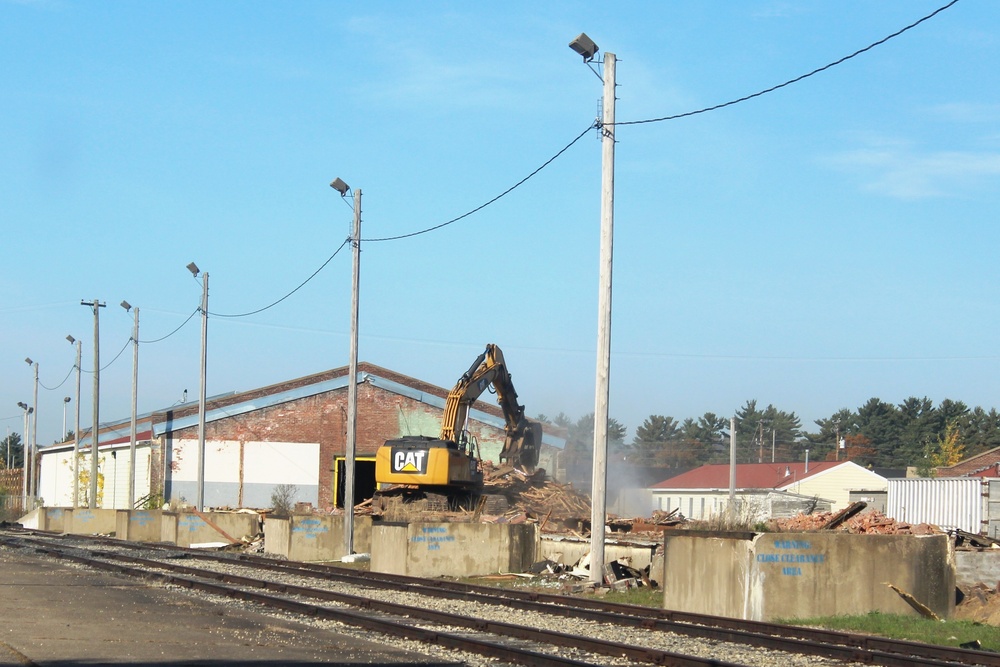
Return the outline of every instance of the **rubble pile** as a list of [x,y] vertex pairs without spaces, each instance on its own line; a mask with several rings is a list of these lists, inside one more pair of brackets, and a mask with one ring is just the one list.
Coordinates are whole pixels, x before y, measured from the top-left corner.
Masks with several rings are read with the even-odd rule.
[[545,479],[545,470],[537,470],[531,475],[510,466],[496,467],[489,466],[484,472],[484,493],[504,495],[510,504],[510,513],[557,519],[588,517],[591,511],[590,498],[574,489],[571,484],[561,484]]
[[830,526],[840,513],[832,513],[826,512],[807,515],[801,514],[789,518],[773,519],[767,523],[771,532],[791,532],[829,530],[857,534],[906,535],[924,535],[942,532],[938,527],[928,524],[913,525],[889,518],[879,511],[872,511],[857,514],[834,526]]

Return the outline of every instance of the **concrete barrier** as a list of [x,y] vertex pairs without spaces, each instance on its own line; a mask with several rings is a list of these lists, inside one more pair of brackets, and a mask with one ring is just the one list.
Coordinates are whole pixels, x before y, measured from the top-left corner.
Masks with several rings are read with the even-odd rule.
[[259,531],[259,515],[255,513],[235,513],[215,512],[199,514],[186,512],[178,513],[162,512],[160,541],[170,542],[183,547],[189,547],[194,544],[238,541],[242,538],[256,536]]
[[65,510],[64,532],[69,534],[90,535],[110,535],[115,533],[116,527],[116,509],[94,509],[78,508],[71,511]]
[[[283,556],[296,561],[338,561],[346,555],[344,525],[344,515],[296,515],[289,518],[264,518],[264,549],[266,553]],[[356,516],[354,520],[353,544],[355,553],[371,553],[372,520],[370,516]]]
[[42,509],[38,528],[42,530],[62,533],[66,532],[67,523],[73,511],[71,508],[66,508],[50,507]]
[[966,587],[981,583],[993,588],[1000,584],[1000,549],[961,549],[956,551],[956,585]]
[[116,535],[119,539],[142,542],[158,542],[162,540],[162,528],[163,512],[159,510],[118,510],[116,517]]
[[954,612],[955,558],[948,536],[864,535],[804,533],[764,533],[742,538],[702,537],[695,535],[665,535],[664,574],[664,606],[669,609],[765,621],[781,618],[805,618],[878,612],[911,615],[918,613],[886,584],[893,584],[945,619]]
[[462,577],[509,572],[523,572],[534,563],[540,550],[537,526],[529,524],[433,523],[413,523],[409,524],[375,524],[372,528],[371,571],[430,578],[444,576]]

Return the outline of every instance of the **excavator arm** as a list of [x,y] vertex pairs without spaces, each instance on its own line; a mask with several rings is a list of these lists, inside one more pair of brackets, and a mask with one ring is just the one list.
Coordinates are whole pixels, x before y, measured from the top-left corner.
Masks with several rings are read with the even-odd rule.
[[541,424],[525,417],[523,407],[517,401],[517,396],[501,350],[495,344],[488,344],[485,350],[462,376],[448,395],[442,422],[440,439],[457,443],[463,448],[467,446],[466,428],[469,411],[472,405],[487,388],[492,385],[505,418],[505,441],[499,460],[519,468],[533,469],[537,465],[542,433]]

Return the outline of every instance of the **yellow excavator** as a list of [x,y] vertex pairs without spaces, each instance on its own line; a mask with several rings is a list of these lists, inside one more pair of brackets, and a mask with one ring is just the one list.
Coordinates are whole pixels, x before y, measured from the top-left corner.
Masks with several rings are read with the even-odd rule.
[[[377,450],[375,476],[379,490],[393,485],[404,485],[410,492],[408,500],[420,497],[432,500],[429,509],[475,508],[480,498],[483,484],[483,474],[478,444],[467,429],[470,408],[482,393],[492,386],[505,420],[505,443],[499,455],[500,462],[529,473],[534,472],[538,459],[542,433],[541,423],[525,418],[523,406],[519,404],[502,352],[495,344],[489,344],[451,390],[447,398],[439,437],[409,436],[387,441]],[[494,500],[488,510],[499,508]]]

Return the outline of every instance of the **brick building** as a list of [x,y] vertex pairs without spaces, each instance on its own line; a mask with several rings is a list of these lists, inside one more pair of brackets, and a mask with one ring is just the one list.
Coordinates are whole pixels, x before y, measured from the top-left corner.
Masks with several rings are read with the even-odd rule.
[[995,448],[966,459],[953,466],[936,468],[936,476],[940,478],[947,477],[988,477],[993,478],[1000,477],[1000,448]]
[[[324,509],[342,505],[346,442],[348,369],[344,367],[248,391],[213,397],[206,401],[204,503],[208,507],[269,507],[271,495],[279,484],[294,488],[294,501],[308,502]],[[375,451],[387,440],[407,435],[438,436],[448,390],[366,362],[358,365],[358,407],[355,476],[356,503],[373,493]],[[198,488],[198,403],[189,403],[141,416],[138,427],[140,443],[136,452],[136,498],[161,496],[167,503],[195,502]],[[129,460],[129,422],[125,421],[102,427],[99,440],[99,507],[127,507],[127,493],[121,493],[121,480]],[[496,462],[504,441],[504,420],[499,406],[478,400],[470,412],[469,431],[478,443],[482,458]],[[72,456],[72,444],[46,448],[42,466],[43,496],[63,505],[73,482],[65,456]],[[546,426],[539,466],[554,471],[565,440]],[[84,439],[81,469],[88,468],[89,440]]]

